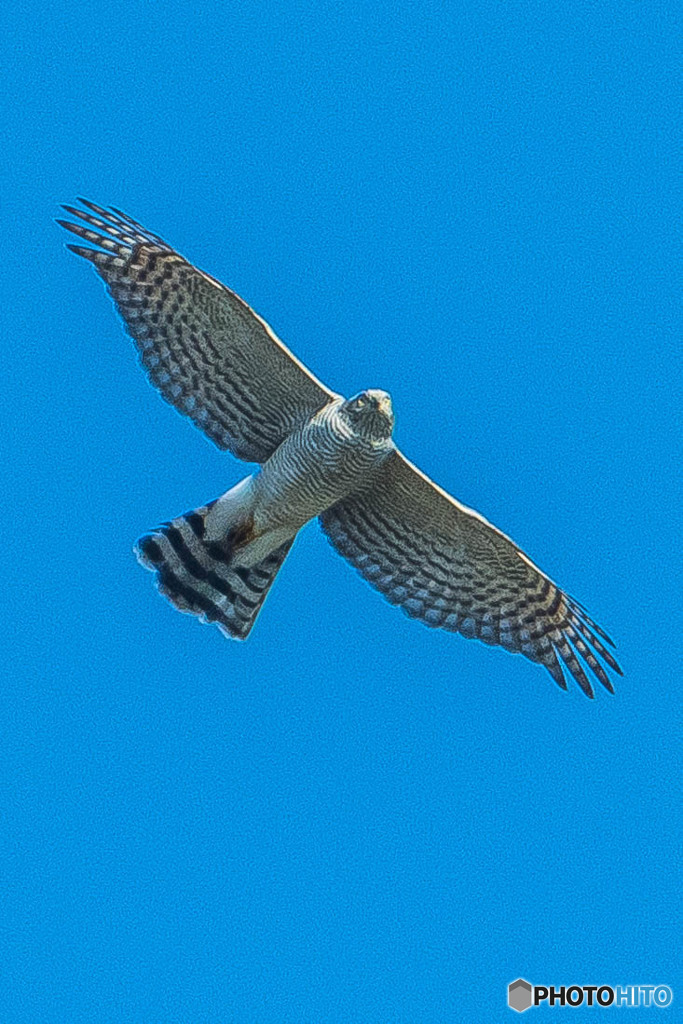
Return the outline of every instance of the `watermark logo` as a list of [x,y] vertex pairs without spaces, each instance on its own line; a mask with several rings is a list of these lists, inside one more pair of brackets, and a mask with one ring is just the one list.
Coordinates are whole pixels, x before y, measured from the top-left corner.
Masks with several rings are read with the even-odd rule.
[[519,1012],[523,1012],[532,1006],[533,1002],[533,986],[523,978],[519,978],[508,986],[508,1003],[509,1007]]
[[508,1007],[520,1013],[540,1005],[567,1007],[590,1006],[605,1007],[609,1006],[628,1007],[655,1006],[662,1008],[670,1006],[673,1000],[673,994],[671,988],[665,985],[629,985],[625,986],[593,985],[549,986],[532,984],[523,978],[519,978],[508,985]]

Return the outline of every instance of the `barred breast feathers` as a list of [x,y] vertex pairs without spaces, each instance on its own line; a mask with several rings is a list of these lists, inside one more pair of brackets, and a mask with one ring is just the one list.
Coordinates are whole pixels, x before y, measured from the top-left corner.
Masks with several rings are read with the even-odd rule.
[[382,447],[357,434],[340,413],[342,400],[331,403],[313,417],[281,445],[256,476],[255,489],[258,497],[257,520],[269,524],[285,520],[299,526],[318,515],[341,498],[367,485],[392,447],[390,440]]

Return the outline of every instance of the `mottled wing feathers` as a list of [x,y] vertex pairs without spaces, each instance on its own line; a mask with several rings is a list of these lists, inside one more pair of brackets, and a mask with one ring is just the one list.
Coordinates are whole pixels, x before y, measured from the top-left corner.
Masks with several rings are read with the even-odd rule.
[[564,667],[590,698],[594,694],[584,664],[611,693],[613,688],[597,653],[611,669],[621,675],[620,667],[602,642],[612,643],[581,607],[544,575],[512,541],[475,512],[455,501],[396,451],[391,455],[370,487],[334,505],[320,517],[324,530],[334,547],[387,599],[429,626],[442,628],[522,654],[545,667],[559,685],[566,689]]
[[168,402],[192,419],[218,446],[248,461],[264,462],[288,435],[334,397],[281,343],[265,322],[236,294],[186,261],[158,237],[118,210],[106,210],[80,199],[88,211],[66,206],[67,212],[85,223],[59,222],[63,226],[98,249],[73,244],[68,248],[92,262],[103,278],[138,349],[149,378]]

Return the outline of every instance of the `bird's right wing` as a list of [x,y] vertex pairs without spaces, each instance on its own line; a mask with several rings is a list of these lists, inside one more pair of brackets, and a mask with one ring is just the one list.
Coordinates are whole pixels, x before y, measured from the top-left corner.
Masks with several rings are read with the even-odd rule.
[[563,592],[508,538],[477,513],[456,501],[395,450],[368,487],[342,500],[321,515],[321,525],[334,547],[384,596],[411,616],[433,627],[439,627],[522,654],[545,667],[561,687],[566,688],[562,663],[589,697],[594,696],[591,684],[577,655],[581,656],[599,681],[612,692],[612,684],[594,652],[598,653],[610,668],[621,675],[621,669],[599,638],[612,643],[578,603]]
[[103,209],[81,199],[88,211],[66,206],[66,211],[86,224],[62,221],[58,223],[99,249],[70,245],[71,250],[92,262],[106,284],[137,347],[149,378],[167,401],[189,417],[219,446],[248,461],[264,462],[292,431],[336,396],[316,379],[278,339],[269,326],[238,296],[216,280],[194,267],[164,242],[120,211]]

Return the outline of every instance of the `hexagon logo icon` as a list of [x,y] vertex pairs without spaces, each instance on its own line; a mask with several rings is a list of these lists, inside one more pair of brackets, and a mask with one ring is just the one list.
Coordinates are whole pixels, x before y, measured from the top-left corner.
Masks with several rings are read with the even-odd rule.
[[521,1013],[531,1007],[532,1003],[532,994],[533,990],[531,984],[522,978],[518,978],[508,986],[508,1004],[511,1009]]

